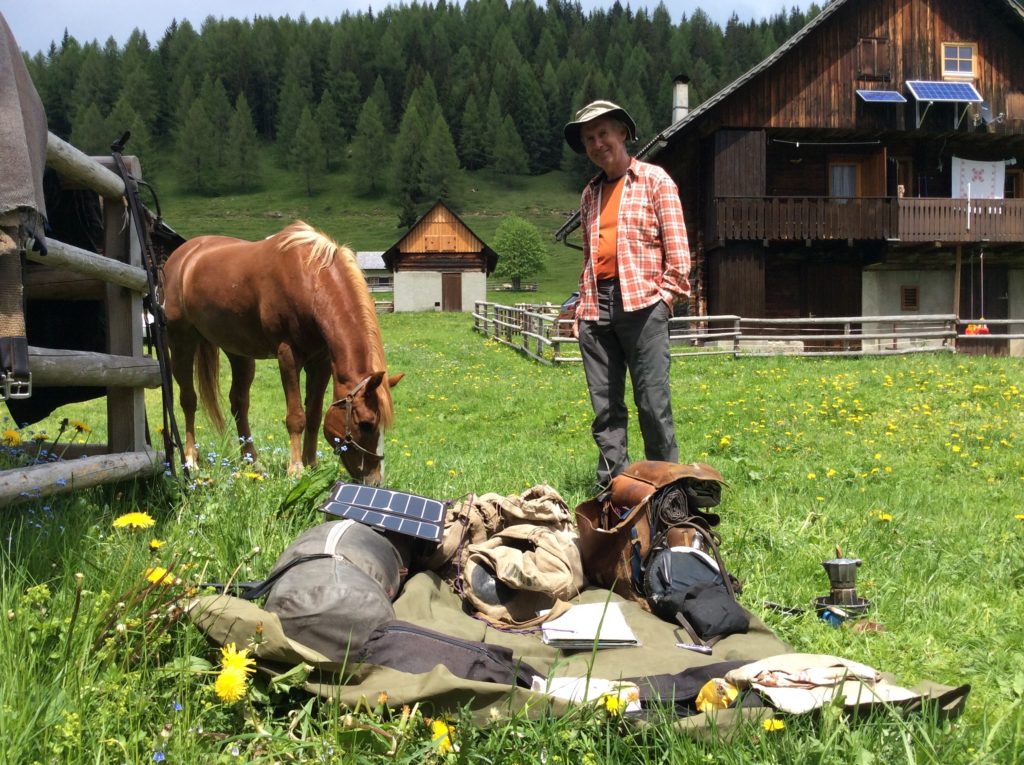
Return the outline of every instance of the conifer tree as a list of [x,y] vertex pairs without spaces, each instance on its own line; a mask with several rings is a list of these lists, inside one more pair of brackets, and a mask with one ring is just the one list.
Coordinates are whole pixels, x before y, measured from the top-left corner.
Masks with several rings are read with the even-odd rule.
[[494,139],[484,143],[488,166],[493,166],[495,158],[496,145],[505,115],[495,90],[491,88],[484,114],[484,130]]
[[310,107],[306,106],[302,111],[295,133],[290,154],[291,164],[300,174],[305,184],[307,195],[311,196],[318,181],[322,179],[327,170],[323,144],[320,133]]
[[214,127],[202,101],[197,99],[192,104],[178,132],[176,155],[180,177],[186,189],[199,193],[211,193],[219,184],[219,178],[210,148],[213,142]]
[[510,116],[506,115],[497,134],[493,150],[493,170],[502,175],[526,175],[529,171],[529,159],[520,137]]
[[371,96],[364,104],[359,116],[351,147],[351,172],[356,192],[362,195],[376,195],[381,193],[386,186],[387,170],[389,163],[388,138],[377,101]]
[[230,121],[225,170],[225,178],[230,187],[242,191],[250,191],[258,187],[261,179],[258,151],[259,142],[250,107],[244,93],[239,93]]
[[315,118],[324,148],[326,165],[328,169],[338,166],[345,154],[347,136],[342,126],[335,101],[330,90],[325,88],[316,111]]
[[81,107],[75,114],[69,141],[77,148],[87,154],[96,155],[109,153],[109,147],[113,139],[117,137],[109,135],[105,118],[101,113],[97,104],[91,103]]
[[417,108],[416,99],[411,99],[403,115],[399,130],[392,147],[391,158],[390,181],[389,187],[394,200],[399,201],[408,196],[414,202],[421,202],[420,189],[420,181],[423,164],[423,151],[428,127]]
[[463,164],[467,169],[474,170],[482,167],[487,163],[488,145],[488,132],[482,118],[478,103],[474,94],[470,93],[467,99],[462,115],[459,148],[459,153]]
[[109,136],[107,149],[103,153],[109,153],[109,145],[112,140],[118,139],[126,132],[131,134],[125,148],[125,154],[137,156],[147,177],[151,177],[159,171],[160,162],[152,151],[152,142],[150,133],[145,121],[135,110],[126,96],[122,95],[115,104],[106,121],[105,133]]
[[449,127],[439,109],[423,148],[423,164],[420,182],[420,198],[424,200],[441,199],[450,207],[457,208],[461,200],[462,186],[462,172]]

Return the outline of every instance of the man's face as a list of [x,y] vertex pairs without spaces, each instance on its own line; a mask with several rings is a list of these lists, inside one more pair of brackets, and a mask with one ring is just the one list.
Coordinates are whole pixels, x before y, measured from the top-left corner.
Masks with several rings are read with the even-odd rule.
[[622,171],[624,162],[628,164],[628,155],[625,148],[627,133],[627,128],[617,121],[609,118],[599,118],[581,126],[581,139],[587,154],[591,161],[607,173],[611,174],[613,170]]

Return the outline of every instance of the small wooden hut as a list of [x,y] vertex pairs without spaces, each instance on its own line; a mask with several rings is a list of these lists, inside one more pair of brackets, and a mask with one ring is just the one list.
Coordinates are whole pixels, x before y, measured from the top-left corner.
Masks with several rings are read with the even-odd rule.
[[497,254],[486,244],[443,202],[439,201],[412,226],[408,232],[383,254],[384,263],[393,274],[394,311],[472,311],[475,301],[486,300],[486,278],[497,265]]

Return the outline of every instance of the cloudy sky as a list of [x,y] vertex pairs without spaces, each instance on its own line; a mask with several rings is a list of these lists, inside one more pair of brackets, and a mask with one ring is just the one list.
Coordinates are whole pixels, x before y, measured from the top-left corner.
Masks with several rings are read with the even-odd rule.
[[[47,50],[52,41],[59,41],[66,30],[81,43],[97,39],[102,43],[112,36],[121,46],[134,28],[143,29],[152,45],[157,42],[173,19],[189,19],[197,29],[207,16],[249,18],[253,16],[297,16],[304,12],[308,19],[318,18],[333,19],[345,11],[359,12],[396,3],[385,0],[166,0],[159,2],[147,0],[0,0],[0,10],[11,28],[20,47],[32,54]],[[701,7],[723,27],[734,11],[742,20],[759,19],[796,7],[806,10],[811,0],[664,0],[675,21]],[[584,10],[610,6],[615,0],[580,0]],[[629,4],[633,9],[657,7],[657,0],[630,0]]]

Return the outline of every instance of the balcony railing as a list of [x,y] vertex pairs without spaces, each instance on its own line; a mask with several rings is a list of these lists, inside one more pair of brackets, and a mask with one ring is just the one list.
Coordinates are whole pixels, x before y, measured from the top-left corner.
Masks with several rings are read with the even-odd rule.
[[907,242],[1024,242],[1024,199],[996,200],[969,200],[964,199],[868,197],[848,198],[824,197],[718,197],[715,204],[717,240],[883,240]]

